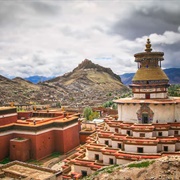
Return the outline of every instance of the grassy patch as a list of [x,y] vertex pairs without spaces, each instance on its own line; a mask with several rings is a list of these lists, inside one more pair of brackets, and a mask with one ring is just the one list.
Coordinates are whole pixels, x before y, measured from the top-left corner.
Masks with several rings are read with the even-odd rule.
[[1,162],[0,160],[0,164],[6,164],[10,162],[10,159],[8,158],[3,159]]
[[117,168],[117,167],[121,167],[119,165],[115,164],[113,165],[104,167],[98,170],[92,174],[83,178],[83,180],[92,180],[93,179],[98,175],[102,173],[110,173],[114,172]]
[[31,159],[26,162],[28,163],[40,166],[43,164],[42,162],[37,160]]
[[55,158],[61,156],[59,155],[63,155],[59,152],[53,152],[50,156],[50,157]]
[[156,161],[143,161],[143,162],[131,164],[130,164],[127,166],[131,168],[135,167],[139,168],[148,167],[149,165],[154,163]]

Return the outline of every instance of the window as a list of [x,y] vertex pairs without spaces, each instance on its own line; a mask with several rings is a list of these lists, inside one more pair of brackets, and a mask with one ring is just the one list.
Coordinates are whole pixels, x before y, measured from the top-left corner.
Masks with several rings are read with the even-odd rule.
[[114,164],[113,159],[111,158],[109,158],[109,164]]
[[140,137],[145,137],[145,133],[140,133]]
[[118,143],[118,148],[121,149],[122,147],[121,143]]
[[137,152],[139,153],[143,153],[143,148],[141,147],[137,147]]
[[82,170],[81,172],[82,176],[83,177],[87,176],[87,171]]
[[95,154],[95,160],[99,160],[99,154]]
[[109,141],[107,140],[105,140],[105,144],[108,145],[109,145]]
[[158,132],[158,136],[162,136],[162,132]]
[[174,131],[174,135],[178,135],[180,133],[177,131],[178,130]]
[[164,146],[164,151],[168,151],[168,146]]
[[128,129],[127,133],[130,137],[130,131]]
[[115,128],[115,132],[118,133],[118,128]]

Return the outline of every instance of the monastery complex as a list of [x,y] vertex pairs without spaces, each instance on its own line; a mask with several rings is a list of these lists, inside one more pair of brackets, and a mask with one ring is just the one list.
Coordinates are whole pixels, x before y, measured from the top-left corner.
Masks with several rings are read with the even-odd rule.
[[[103,122],[98,123],[93,125],[95,132],[89,134],[80,129],[79,114],[62,111],[52,111],[16,112],[16,108],[10,107],[0,107],[0,161],[9,156],[11,160],[26,161],[30,159],[40,160],[50,155],[54,152],[66,153],[76,148],[75,153],[63,160],[62,170],[60,174],[51,170],[47,176],[55,178],[58,176],[63,179],[76,179],[90,174],[106,166],[114,164],[124,164],[132,161],[144,159],[153,159],[169,155],[180,155],[180,98],[174,97],[168,97],[169,79],[161,68],[164,52],[153,52],[151,46],[150,40],[148,39],[144,52],[138,53],[134,55],[137,66],[137,71],[133,78],[130,88],[132,88],[133,98],[124,98],[113,101],[118,104],[118,118],[108,116],[104,118]],[[0,168],[0,172],[5,173],[5,169],[10,174],[11,164]],[[19,168],[23,169],[22,165],[17,163]],[[40,170],[48,172],[43,169],[38,169]],[[84,141],[83,145],[79,144]]]
[[180,155],[180,98],[172,97],[168,97],[167,93],[169,85],[169,79],[168,78],[161,68],[161,62],[165,59],[163,58],[164,52],[152,52],[150,41],[148,38],[146,46],[145,52],[135,54],[135,61],[137,64],[138,69],[133,78],[132,83],[130,86],[132,88],[133,96],[132,98],[123,98],[115,101],[118,105],[118,119],[110,117],[106,117],[103,123],[96,126],[96,132],[88,137],[85,145],[80,147],[78,152],[65,160],[64,173],[64,178],[67,179],[71,177],[79,177],[88,175],[107,165],[118,164],[124,164],[132,161],[146,159],[153,159],[169,155]]

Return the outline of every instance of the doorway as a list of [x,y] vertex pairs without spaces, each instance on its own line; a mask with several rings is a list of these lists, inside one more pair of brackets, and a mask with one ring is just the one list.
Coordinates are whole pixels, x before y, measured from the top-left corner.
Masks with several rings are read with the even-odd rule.
[[150,99],[150,94],[148,93],[144,95],[146,96],[145,97],[146,99]]
[[142,116],[142,122],[143,124],[147,124],[148,122],[148,114],[147,113],[143,113]]

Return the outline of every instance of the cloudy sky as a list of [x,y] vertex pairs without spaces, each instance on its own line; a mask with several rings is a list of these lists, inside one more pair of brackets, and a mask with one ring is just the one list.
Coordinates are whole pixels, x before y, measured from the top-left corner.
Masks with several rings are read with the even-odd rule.
[[0,0],[0,74],[7,77],[26,77],[34,75],[51,76],[57,76],[62,75],[67,72],[71,71],[86,58],[91,60],[95,63],[106,67],[110,67],[115,73],[120,74],[131,72],[136,72],[136,66],[133,54],[144,51],[147,36],[151,39],[153,51],[161,51],[165,52],[165,60],[162,64],[163,68],[180,67],[180,0],[98,0],[6,0]]

